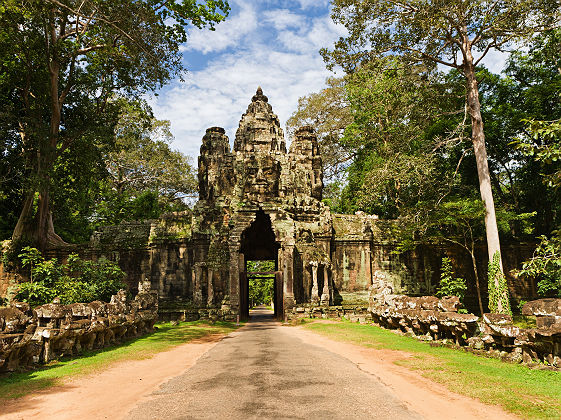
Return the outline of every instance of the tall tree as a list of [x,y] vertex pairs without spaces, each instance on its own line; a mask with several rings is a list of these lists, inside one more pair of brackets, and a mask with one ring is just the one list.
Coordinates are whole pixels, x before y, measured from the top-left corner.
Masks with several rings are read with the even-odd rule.
[[336,179],[344,171],[352,155],[349,151],[341,142],[345,129],[352,121],[352,117],[347,97],[346,78],[329,77],[326,81],[326,87],[319,92],[310,94],[299,98],[297,110],[291,116],[287,122],[288,133],[291,135],[296,129],[305,125],[310,125],[314,127],[318,136],[322,157],[324,176],[328,181]]
[[342,211],[342,192],[344,187],[346,172],[355,153],[342,142],[345,129],[352,121],[352,117],[347,95],[346,86],[347,82],[346,78],[331,77],[326,80],[326,87],[317,93],[312,93],[303,97],[299,98],[297,110],[291,116],[287,122],[287,131],[289,135],[293,135],[294,131],[300,127],[307,125],[313,126],[316,131],[321,152],[324,178],[324,185],[323,200],[335,211]]
[[[413,62],[426,61],[454,68],[462,72],[465,79],[466,97],[471,123],[473,148],[476,160],[481,197],[485,207],[485,221],[488,252],[491,261],[496,253],[500,254],[500,243],[485,143],[485,138],[476,71],[476,67],[492,48],[500,50],[519,40],[550,27],[559,21],[559,7],[557,1],[539,0],[419,0],[410,1],[387,0],[335,0],[332,16],[336,22],[345,25],[349,32],[348,36],[339,40],[332,51],[323,50],[324,58],[333,64],[339,64],[352,73],[363,61],[391,53],[400,55]],[[498,312],[508,312],[508,308],[500,306]]]
[[0,9],[0,42],[11,46],[0,54],[0,62],[16,68],[16,83],[12,85],[11,99],[18,117],[13,129],[18,131],[29,174],[23,207],[13,233],[13,240],[24,239],[35,243],[43,249],[62,240],[55,232],[52,220],[51,193],[53,170],[56,160],[67,150],[72,150],[77,139],[91,132],[101,124],[100,119],[115,92],[132,96],[155,89],[183,71],[179,47],[186,39],[186,28],[190,23],[199,28],[222,21],[229,10],[227,0],[206,0],[202,2],[187,0],[113,0],[7,0]]
[[[139,219],[156,218],[164,211],[184,209],[188,207],[183,200],[195,196],[197,188],[195,171],[189,158],[180,152],[171,148],[173,138],[168,121],[156,120],[147,105],[137,101],[133,102],[122,101],[122,109],[119,120],[115,128],[115,143],[103,156],[107,175],[105,185],[98,208],[98,215],[101,223],[118,223],[128,218]],[[142,207],[151,206],[148,213],[143,214]],[[129,212],[128,216],[122,212]]]

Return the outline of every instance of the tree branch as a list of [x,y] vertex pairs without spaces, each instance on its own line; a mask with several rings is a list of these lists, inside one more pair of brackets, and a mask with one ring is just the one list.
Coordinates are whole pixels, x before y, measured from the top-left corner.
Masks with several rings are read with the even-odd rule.
[[443,65],[454,68],[458,68],[461,67],[454,63],[447,62],[432,55],[416,49],[410,47],[404,46],[400,46],[402,47],[398,47],[422,56],[430,60]]

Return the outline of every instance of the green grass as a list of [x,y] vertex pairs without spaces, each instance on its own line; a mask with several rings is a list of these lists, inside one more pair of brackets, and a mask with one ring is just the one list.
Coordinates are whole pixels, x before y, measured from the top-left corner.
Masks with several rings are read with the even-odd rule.
[[114,346],[99,350],[87,352],[76,358],[66,358],[53,362],[36,371],[9,374],[0,376],[0,401],[21,397],[43,389],[61,385],[64,379],[74,376],[94,373],[105,369],[115,363],[125,360],[137,360],[149,358],[159,352],[165,351],[184,343],[215,333],[228,333],[236,329],[235,324],[220,322],[210,325],[202,321],[187,322],[174,326],[169,323],[157,324],[157,330],[149,335]]
[[485,403],[502,406],[506,410],[527,419],[561,419],[561,372],[542,370],[532,370],[525,366],[508,363],[495,359],[487,358],[463,351],[440,347],[434,347],[410,337],[402,336],[375,326],[357,324],[346,322],[305,324],[305,328],[320,333],[336,340],[350,342],[370,348],[398,350],[410,353],[414,356],[395,363],[420,372],[420,374],[445,386],[452,391],[471,397],[476,398]]

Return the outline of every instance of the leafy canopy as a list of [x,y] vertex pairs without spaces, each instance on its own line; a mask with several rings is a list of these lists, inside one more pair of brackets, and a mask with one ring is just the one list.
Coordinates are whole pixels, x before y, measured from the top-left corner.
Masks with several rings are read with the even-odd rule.
[[348,29],[349,35],[336,42],[334,51],[322,50],[324,57],[332,63],[340,64],[348,71],[352,72],[362,63],[370,61],[372,57],[388,54],[398,54],[415,61],[429,61],[460,69],[472,51],[478,53],[473,59],[473,65],[477,66],[490,49],[501,49],[518,40],[557,23],[559,10],[557,2],[552,0],[411,0],[404,1],[372,0],[363,1],[350,0],[334,0],[332,15],[335,22],[342,24]]

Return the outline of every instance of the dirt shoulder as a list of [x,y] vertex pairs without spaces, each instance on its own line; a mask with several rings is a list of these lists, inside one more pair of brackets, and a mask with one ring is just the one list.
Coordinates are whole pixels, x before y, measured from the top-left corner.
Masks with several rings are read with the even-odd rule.
[[444,418],[462,420],[487,418],[498,419],[518,419],[518,417],[506,412],[502,408],[485,404],[478,400],[457,394],[409,369],[395,364],[396,361],[413,358],[412,354],[401,351],[365,348],[357,345],[333,340],[300,327],[285,327],[293,335],[306,343],[318,346],[340,355],[355,363],[359,369],[373,375],[389,388],[397,398],[401,400],[411,409],[427,419],[440,420]]
[[185,371],[195,364],[198,359],[220,341],[225,336],[221,334],[213,334],[176,347],[171,350],[159,353],[150,359],[120,362],[101,372],[91,375],[76,377],[68,380],[62,385],[11,401],[0,408],[0,418],[5,419],[79,419],[83,420],[94,419],[118,419],[123,417],[137,404],[149,395],[161,384]]

